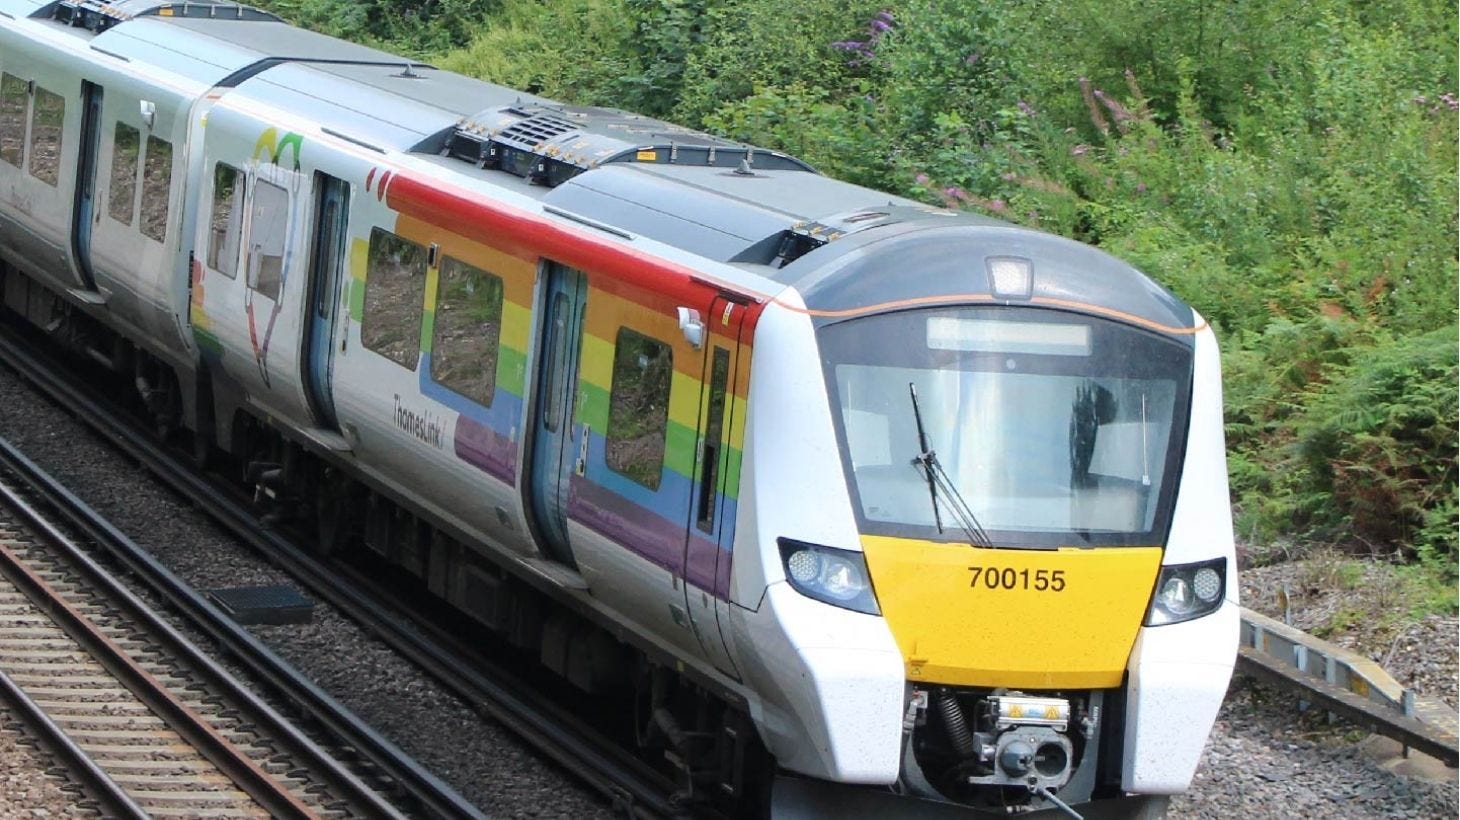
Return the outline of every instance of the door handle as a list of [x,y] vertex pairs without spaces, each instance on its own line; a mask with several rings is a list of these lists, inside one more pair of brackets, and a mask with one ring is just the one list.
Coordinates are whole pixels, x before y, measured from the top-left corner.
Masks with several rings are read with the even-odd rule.
[[581,432],[578,457],[575,462],[575,474],[581,477],[585,475],[587,455],[588,455],[590,430],[589,425],[585,423],[581,427]]

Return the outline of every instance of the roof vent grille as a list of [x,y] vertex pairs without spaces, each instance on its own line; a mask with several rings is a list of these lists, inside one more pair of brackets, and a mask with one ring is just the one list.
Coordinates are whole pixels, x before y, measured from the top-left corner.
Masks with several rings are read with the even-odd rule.
[[281,17],[231,0],[192,0],[176,3],[152,0],[56,0],[31,13],[32,18],[54,20],[69,27],[84,29],[99,34],[119,23],[143,16],[154,16],[164,18],[197,18],[281,22]]
[[530,146],[535,146],[567,133],[578,130],[578,126],[561,118],[546,114],[540,114],[509,126],[500,132],[498,139],[515,141]]

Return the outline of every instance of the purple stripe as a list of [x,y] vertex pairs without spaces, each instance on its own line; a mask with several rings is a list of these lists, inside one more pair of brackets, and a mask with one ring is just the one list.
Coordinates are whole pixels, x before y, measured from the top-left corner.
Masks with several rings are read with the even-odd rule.
[[[592,529],[658,566],[681,575],[686,535],[682,525],[677,525],[650,511],[629,502],[606,488],[578,476],[570,478],[568,517]],[[728,587],[730,561],[728,554],[722,556],[718,545],[695,532],[690,538],[690,560],[685,577],[688,583],[723,598]],[[718,574],[724,574],[724,584],[719,583]]]
[[729,600],[732,556],[732,552],[726,551],[717,565],[713,593],[718,598]]
[[454,438],[455,453],[459,458],[510,484],[515,480],[516,442],[485,425],[471,419],[464,415],[459,415],[455,429]]

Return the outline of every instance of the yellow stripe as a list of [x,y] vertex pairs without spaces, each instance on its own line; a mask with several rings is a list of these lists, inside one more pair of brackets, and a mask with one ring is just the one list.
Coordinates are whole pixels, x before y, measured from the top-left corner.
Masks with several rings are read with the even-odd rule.
[[501,343],[506,346],[518,351],[525,353],[532,327],[530,310],[524,305],[509,301],[504,301],[503,306],[501,333]]
[[613,343],[593,334],[584,334],[582,342],[582,352],[579,369],[579,378],[606,391],[610,389],[612,376],[614,349]]
[[694,355],[691,348],[683,341],[683,333],[679,328],[677,316],[654,311],[642,305],[604,290],[591,288],[587,298],[587,306],[584,322],[586,332],[608,339],[616,339],[620,327],[626,326],[639,333],[660,340],[673,346],[676,354],[676,367],[680,355]]
[[696,419],[699,408],[701,384],[698,380],[684,375],[676,370],[672,376],[669,405],[669,420],[685,427],[692,431],[700,429]]
[[1037,689],[1114,687],[1121,683],[1131,647],[1144,616],[1162,553],[1155,547],[1041,550],[978,549],[971,546],[868,535],[861,538],[879,604],[905,659],[909,680],[956,685]]

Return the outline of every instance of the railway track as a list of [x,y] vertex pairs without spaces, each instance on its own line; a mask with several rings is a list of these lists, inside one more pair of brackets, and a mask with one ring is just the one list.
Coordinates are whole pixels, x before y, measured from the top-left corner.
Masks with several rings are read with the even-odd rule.
[[318,747],[292,731],[287,721],[256,699],[239,697],[228,673],[210,662],[141,600],[119,587],[107,572],[66,535],[11,470],[0,471],[0,685],[15,710],[60,758],[110,816],[249,817],[337,817],[394,813],[392,806]]
[[[191,468],[185,455],[167,452],[151,435],[136,426],[99,391],[68,374],[67,368],[30,346],[10,328],[0,324],[0,359],[224,526],[236,537],[453,691],[479,713],[490,716],[597,791],[629,817],[661,817],[682,814],[676,793],[678,784],[641,761],[551,699],[532,682],[464,645],[459,637],[386,602],[360,578],[351,579],[278,532],[261,528],[251,504]],[[340,708],[326,693],[291,670],[264,673],[265,679],[383,776],[389,778],[415,813],[441,817],[482,817],[481,812],[373,730],[336,715]],[[252,664],[255,654],[271,654],[241,628],[178,582],[177,588],[159,589],[175,606],[190,612],[202,629],[229,646],[230,654]],[[73,521],[86,533],[107,527]],[[127,540],[118,532],[105,532],[105,538]],[[7,458],[6,448],[0,441],[0,464]],[[126,563],[151,561],[147,558],[122,558]],[[57,486],[49,495],[70,495]]]
[[[195,500],[235,533],[313,589],[452,688],[479,711],[494,716],[634,815],[651,816],[675,813],[671,785],[637,764],[618,759],[608,745],[568,718],[559,724],[561,710],[509,682],[510,673],[485,668],[462,669],[460,648],[449,635],[428,625],[407,623],[399,613],[384,612],[363,584],[341,583],[337,570],[325,566],[278,534],[258,530],[251,510],[183,466],[184,457],[161,453],[148,437],[103,412],[104,402],[79,385],[56,378],[0,328],[0,357],[58,402],[67,407],[181,493]],[[1242,670],[1266,678],[1302,699],[1323,707],[1334,705],[1332,684],[1279,652],[1278,663],[1258,659],[1249,645],[1238,659]],[[1394,726],[1416,738],[1414,722],[1370,709],[1359,713],[1334,709],[1360,725],[1393,736]],[[1244,611],[1244,639],[1250,639],[1254,613]],[[1454,752],[1453,730],[1447,741],[1442,727],[1437,736]]]

